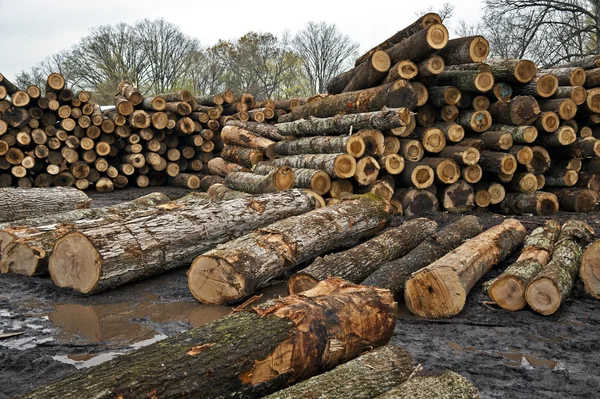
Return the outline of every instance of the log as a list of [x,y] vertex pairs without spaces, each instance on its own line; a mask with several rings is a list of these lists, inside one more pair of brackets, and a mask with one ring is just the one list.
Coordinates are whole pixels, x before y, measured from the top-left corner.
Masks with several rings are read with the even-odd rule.
[[526,165],[527,170],[537,175],[544,173],[550,169],[551,161],[550,155],[546,149],[540,146],[531,147],[533,154],[533,158],[530,164]]
[[466,216],[443,228],[438,233],[431,234],[405,255],[394,260],[381,264],[381,266],[362,282],[363,285],[379,287],[389,290],[396,298],[403,297],[405,284],[412,274],[434,262],[460,245],[465,241],[481,233],[483,228],[477,217],[473,216]]
[[451,122],[446,122],[442,123],[436,123],[433,127],[442,131],[447,141],[455,143],[459,142],[464,138],[465,132],[464,128],[458,124]]
[[[260,227],[282,218],[303,213],[314,208],[315,202],[313,198],[293,189],[287,192],[268,194],[262,196],[207,204],[200,206],[161,206],[150,209],[146,215],[120,220],[82,220],[72,232],[63,236],[56,242],[49,260],[49,270],[53,281],[58,287],[71,288],[79,292],[90,294],[113,288],[135,280],[162,273],[175,268],[190,264],[195,256],[233,237],[242,235],[255,228]],[[70,273],[76,269],[76,274]]]
[[561,98],[568,99],[572,100],[575,104],[579,106],[585,103],[587,96],[587,90],[580,86],[560,86],[554,94],[553,98],[557,99]]
[[417,76],[419,71],[417,65],[413,62],[409,60],[402,60],[397,63],[391,67],[387,75],[383,81],[383,83],[388,83],[400,79],[410,80]]
[[278,155],[290,155],[340,153],[346,153],[351,155],[356,158],[360,158],[365,152],[366,147],[365,140],[361,137],[357,135],[351,136],[325,136],[305,137],[293,140],[284,140],[279,142],[274,145],[273,152]]
[[[291,296],[229,315],[209,324],[188,331],[54,383],[27,394],[23,398],[57,397],[68,398],[94,397],[105,399],[121,396],[129,398],[147,397],[149,392],[155,397],[168,398],[192,397],[213,398],[231,396],[256,399],[333,368],[342,362],[353,359],[366,350],[385,345],[393,334],[397,312],[397,306],[390,294],[382,290],[354,285],[334,278],[320,284],[315,289],[298,296]],[[356,326],[357,318],[366,322]],[[332,341],[340,346],[333,348]],[[266,333],[270,339],[264,339]]]
[[410,162],[406,161],[404,169],[401,174],[399,174],[400,179],[406,184],[414,187],[420,189],[424,189],[429,187],[433,184],[435,177],[435,173],[431,167],[417,162]]
[[229,173],[236,172],[250,172],[250,169],[244,167],[238,164],[226,161],[219,157],[211,159],[212,160],[208,161],[207,166],[211,174],[220,176],[225,178]]
[[356,171],[354,177],[358,184],[362,186],[367,186],[375,182],[379,174],[380,168],[379,164],[376,159],[370,156],[366,156],[358,160],[356,164]]
[[369,399],[384,393],[406,381],[411,375],[415,369],[416,365],[408,352],[398,347],[388,345],[378,349],[371,351],[328,372],[314,377],[268,396],[263,399],[284,399],[315,398],[322,397],[330,399]]
[[447,45],[449,36],[448,32],[445,26],[441,24],[433,24],[428,27],[423,29],[385,50],[391,60],[392,64],[395,64],[402,60],[410,60],[414,62],[420,61],[435,53],[438,50],[442,49]]
[[561,119],[566,120],[570,120],[574,118],[576,114],[578,109],[577,105],[574,101],[569,98],[563,98],[565,99],[558,98],[560,99],[540,100],[539,103],[540,109],[543,111],[555,112]]
[[489,111],[495,123],[518,126],[525,125],[530,125],[535,122],[541,111],[538,102],[532,96],[518,96],[509,101],[499,101],[491,105]]
[[476,92],[485,93],[492,89],[494,85],[494,77],[491,72],[472,70],[446,70],[437,76],[437,85],[448,86],[453,86],[462,91],[471,92]]
[[225,185],[234,190],[255,194],[269,193],[286,190],[290,189],[294,187],[294,172],[290,167],[282,166],[271,171],[265,175],[261,175],[245,172],[233,172],[228,174],[225,178]]
[[557,187],[571,187],[575,185],[578,179],[578,173],[573,170],[569,170],[560,168],[550,168],[545,175],[545,180],[546,186]]
[[263,160],[263,155],[261,151],[237,146],[225,146],[221,153],[221,157],[227,161],[231,162],[236,163],[245,167],[250,168],[257,164]]
[[512,86],[506,83],[500,82],[493,85],[491,92],[487,95],[493,100],[507,101],[512,98],[513,94]]
[[496,79],[501,82],[512,83],[522,83],[522,84],[530,82],[536,76],[536,66],[534,62],[528,60],[512,59],[489,59],[485,61],[491,68],[493,74]]
[[548,133],[552,133],[556,131],[560,126],[560,119],[558,115],[554,112],[551,111],[541,112],[535,123],[536,128],[540,130]]
[[588,243],[592,241],[594,234],[593,228],[581,221],[570,220],[563,225],[550,262],[542,269],[528,285],[525,295],[528,305],[535,311],[543,315],[549,315],[555,313],[565,299],[569,296],[574,284],[576,275],[580,267],[580,263],[584,250]]
[[484,142],[485,148],[489,150],[500,151],[505,151],[511,149],[513,146],[513,141],[512,134],[508,132],[498,131],[487,131],[480,134],[478,138]]
[[357,167],[356,159],[348,154],[306,154],[304,155],[294,155],[270,160],[269,163],[275,166],[288,166],[293,168],[314,169],[322,170],[329,174],[332,178],[342,178],[340,179],[350,178],[355,175]]
[[441,108],[446,105],[457,105],[460,100],[461,96],[460,90],[455,87],[451,86],[434,86],[428,88],[428,93],[430,97],[430,103],[436,107]]
[[583,254],[581,261],[581,265],[579,269],[579,275],[584,284],[585,291],[593,297],[600,300],[600,277],[599,279],[600,273],[598,259],[598,253],[600,241],[596,241],[589,245]]
[[[293,187],[298,188],[308,188],[314,191],[319,195],[325,195],[331,188],[331,178],[327,173],[321,170],[295,168],[291,168],[294,178]],[[267,175],[279,167],[269,165],[265,163],[260,163],[254,167],[253,172],[260,175]]]
[[416,128],[414,132],[410,136],[411,138],[415,138],[420,140],[423,147],[426,151],[433,153],[437,153],[441,152],[446,145],[446,138],[441,130],[433,127],[426,127],[422,128]]
[[435,174],[435,182],[442,184],[451,184],[456,183],[460,177],[461,173],[460,167],[457,162],[450,158],[424,158],[420,163],[430,166],[434,170]]
[[419,398],[436,399],[459,398],[469,399],[474,398],[480,398],[478,390],[468,379],[453,371],[447,370],[440,374],[434,375],[417,376],[400,385],[400,386],[374,398],[377,399],[414,399]]
[[557,79],[560,86],[583,86],[586,81],[586,72],[583,68],[575,67],[558,67],[556,68],[543,69],[538,71],[539,74],[550,74],[554,75]]
[[399,31],[395,34],[370,50],[358,58],[355,63],[355,67],[366,61],[377,51],[386,50],[417,33],[435,24],[441,24],[442,21],[439,15],[435,13],[427,13],[421,17],[416,21],[407,27]]
[[560,210],[569,212],[584,213],[589,213],[595,210],[596,205],[598,201],[598,192],[595,190],[587,188],[548,188],[547,191],[556,195],[558,199]]
[[489,127],[491,131],[501,131],[510,133],[512,136],[514,144],[515,143],[531,144],[536,140],[538,136],[538,132],[535,126],[518,126],[497,124],[493,124]]
[[552,97],[559,87],[558,79],[554,75],[550,74],[541,75],[537,74],[535,78],[529,83],[522,85],[513,85],[513,93],[524,96],[532,96],[538,98],[547,98]]
[[380,111],[342,115],[338,115],[328,118],[317,118],[311,117],[286,123],[280,123],[276,125],[280,134],[284,136],[302,137],[311,136],[318,136],[341,135],[348,134],[351,130],[355,132],[365,129],[388,130],[408,126],[413,118],[408,109],[404,108],[392,109],[385,108]]
[[211,199],[221,201],[242,198],[246,198],[252,195],[250,194],[239,191],[234,190],[229,188],[223,184],[219,183],[215,183],[207,189],[207,193]]
[[587,188],[592,189],[596,191],[600,191],[600,174],[596,174],[587,172],[579,172],[578,181],[577,179],[576,187]]
[[0,272],[5,273],[12,273],[30,276],[47,274],[48,259],[54,244],[59,236],[67,233],[70,228],[58,231],[56,228],[58,224],[77,223],[78,220],[89,218],[123,217],[140,210],[144,210],[150,207],[166,203],[170,201],[164,194],[154,193],[112,207],[80,209],[37,217],[3,224],[0,233],[0,250],[3,255],[0,261]]
[[479,111],[487,111],[489,108],[491,103],[490,101],[486,96],[482,95],[477,95],[479,96],[474,97],[472,101],[472,105],[474,110]]
[[439,194],[439,200],[442,207],[449,212],[456,213],[461,213],[469,211],[473,209],[475,205],[475,194],[472,186],[463,180],[458,180],[457,182],[446,187]]
[[397,81],[367,89],[352,92],[348,92],[329,96],[321,100],[306,104],[295,109],[291,112],[279,118],[279,122],[291,122],[300,119],[305,119],[311,116],[322,118],[328,118],[342,113],[351,114],[377,111],[381,110],[384,106],[391,108],[400,108],[404,107],[410,110],[414,109],[417,103],[417,96],[410,83],[404,80]]
[[[339,247],[342,242],[370,236],[384,225],[391,212],[391,208],[388,202],[372,194],[366,194],[343,201],[336,205],[325,207],[303,215],[287,218],[227,243],[196,258],[193,262],[188,274],[189,288],[196,299],[203,303],[216,304],[236,302],[250,295],[258,288],[301,263]],[[231,285],[230,281],[235,281],[236,285]]]
[[[88,208],[91,200],[82,192],[76,189],[64,188],[41,189],[35,188],[29,189],[7,188],[0,189],[0,197],[3,199],[0,203],[0,222],[16,221],[16,220],[56,213],[77,209]],[[14,204],[19,204],[18,208]]]
[[510,154],[506,153],[491,151],[481,151],[480,154],[479,164],[483,170],[496,173],[513,174],[516,170],[518,165],[515,157]]
[[417,316],[430,318],[451,317],[457,315],[464,307],[467,295],[476,283],[493,267],[504,260],[521,245],[526,234],[526,230],[521,223],[513,219],[508,219],[501,224],[491,228],[464,243],[453,251],[426,267],[411,275],[410,279],[406,282],[405,293],[405,299],[408,309]]
[[18,91],[18,87],[8,80],[4,75],[0,73],[0,86],[4,87],[6,91],[6,94],[11,95]]
[[530,281],[547,265],[550,260],[561,230],[561,226],[558,222],[551,220],[547,220],[544,227],[538,227],[525,239],[524,246],[519,257],[516,262],[511,264],[502,274],[487,284],[488,295],[499,306],[504,309],[512,311],[521,310],[526,305],[525,292]]
[[570,156],[578,158],[586,158],[590,157],[595,158],[600,157],[600,140],[591,137],[581,138],[576,139],[573,143],[564,147],[559,148],[555,151],[552,151],[552,156]]
[[524,193],[533,193],[538,190],[538,181],[535,175],[526,171],[521,173],[515,173],[511,181],[506,184],[506,186],[510,191]]
[[232,146],[238,146],[260,151],[270,158],[276,157],[275,147],[276,143],[271,140],[255,134],[248,130],[235,126],[224,126],[221,132],[221,138],[224,144]]
[[600,88],[595,88],[587,90],[587,96],[586,100],[584,104],[584,109],[590,112],[595,113],[600,113]]
[[470,36],[449,40],[446,46],[436,54],[441,55],[447,65],[456,65],[472,63],[478,63],[483,61],[488,57],[490,50],[489,42],[482,36]]
[[459,115],[459,109],[455,106],[446,106],[444,107],[443,107],[438,118],[436,119],[439,121],[450,122],[455,122]]
[[519,193],[507,193],[504,199],[499,205],[499,210],[505,214],[514,214],[518,215],[525,214],[530,214],[546,216],[557,213],[559,209],[559,204],[558,199],[555,194],[537,191],[539,192],[529,194]]
[[480,181],[483,175],[483,171],[478,164],[473,164],[475,165],[470,165],[466,167],[462,168],[461,173],[462,177],[467,183],[474,184]]
[[405,163],[404,158],[396,154],[388,154],[379,159],[378,163],[381,169],[390,175],[396,175],[401,173],[404,169]]
[[405,255],[430,235],[435,233],[438,227],[436,222],[423,218],[418,218],[404,223],[397,227],[390,228],[373,238],[348,250],[316,258],[309,266],[292,275],[288,281],[288,292],[293,295],[313,288],[321,281],[333,276],[355,283],[361,282],[379,268],[382,264],[399,258]]
[[354,192],[354,188],[352,182],[348,180],[344,179],[337,179],[332,181],[331,189],[330,190],[330,194],[333,198],[338,199],[342,198],[345,194],[343,193],[351,194]]
[[[389,55],[384,51],[375,51],[368,60],[355,67],[350,80],[342,92],[349,92],[369,88],[376,85],[378,83],[384,78],[390,69],[391,65],[391,60]],[[339,94],[334,92],[330,92],[330,94]]]

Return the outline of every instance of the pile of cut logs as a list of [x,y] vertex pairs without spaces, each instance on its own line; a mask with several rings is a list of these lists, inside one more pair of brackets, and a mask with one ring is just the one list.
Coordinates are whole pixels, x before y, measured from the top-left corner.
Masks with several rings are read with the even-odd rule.
[[356,66],[333,79],[328,86],[329,94],[316,96],[280,117],[276,126],[237,121],[228,122],[222,132],[225,145],[221,156],[210,161],[208,167],[211,173],[220,175],[228,189],[256,193],[295,187],[309,188],[327,198],[327,204],[337,203],[343,192],[374,192],[390,200],[396,209],[410,216],[441,208],[453,212],[464,212],[477,207],[489,207],[510,214],[552,214],[558,210],[588,212],[595,208],[600,188],[600,91],[600,56],[589,57],[578,62],[551,69],[538,69],[532,61],[511,59],[488,59],[489,45],[485,37],[473,36],[449,40],[447,31],[436,14],[427,14],[371,50],[356,61]]

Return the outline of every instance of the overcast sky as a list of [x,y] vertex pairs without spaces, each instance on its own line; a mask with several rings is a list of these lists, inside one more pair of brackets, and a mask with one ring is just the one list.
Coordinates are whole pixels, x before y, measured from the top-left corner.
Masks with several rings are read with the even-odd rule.
[[[184,33],[199,39],[204,46],[212,45],[219,39],[232,39],[250,31],[261,31],[279,34],[288,29],[293,34],[309,21],[324,21],[337,24],[341,31],[359,43],[362,50],[367,50],[415,20],[417,12],[433,7],[436,11],[445,0],[345,1],[319,0],[280,1],[202,0],[104,0],[100,1],[72,0],[0,0],[0,25],[3,34],[0,43],[0,72],[11,78],[22,70],[26,70],[46,57],[72,46],[94,26],[124,22],[131,23],[144,18],[164,18],[180,27]],[[450,29],[462,19],[475,24],[481,16],[481,0],[454,0],[455,9],[454,16],[448,24]]]

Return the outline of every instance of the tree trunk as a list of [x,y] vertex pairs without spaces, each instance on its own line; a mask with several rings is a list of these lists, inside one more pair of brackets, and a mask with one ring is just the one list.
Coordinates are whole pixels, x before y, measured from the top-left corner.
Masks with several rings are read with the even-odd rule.
[[417,65],[413,62],[409,60],[402,60],[397,63],[391,67],[387,75],[383,81],[383,83],[386,83],[401,79],[411,80],[418,75],[418,69]]
[[464,127],[468,131],[480,133],[485,131],[489,129],[492,124],[492,117],[488,111],[476,111],[461,111],[456,121],[456,123]]
[[485,149],[489,150],[498,151],[506,151],[512,148],[513,142],[512,134],[508,132],[498,131],[486,131],[477,136],[477,137],[483,141]]
[[41,216],[53,213],[63,212],[76,209],[89,208],[90,200],[85,193],[75,189],[57,187],[50,189],[41,189],[33,188],[29,189],[7,188],[0,190],[2,200],[0,203],[0,222],[7,222],[34,217],[37,215]]
[[226,161],[223,159],[218,157],[212,159],[208,161],[207,166],[211,174],[220,176],[225,178],[229,173],[238,172],[250,172],[250,168],[246,168],[236,163]]
[[530,144],[534,142],[538,137],[538,133],[537,129],[533,126],[519,126],[509,125],[493,124],[489,127],[491,131],[499,131],[506,132],[511,134],[513,139],[513,143],[517,143]]
[[384,200],[372,194],[366,194],[300,216],[284,219],[220,246],[216,249],[205,253],[194,260],[188,275],[189,286],[192,293],[201,303],[218,304],[236,302],[250,295],[258,288],[295,266],[338,247],[345,241],[358,239],[370,236],[384,225],[391,211],[389,204]]
[[463,180],[460,180],[449,186],[445,187],[441,193],[439,193],[439,199],[442,207],[449,212],[454,213],[460,213],[467,212],[473,209],[475,205],[475,197],[473,187]]
[[172,186],[185,188],[187,189],[198,190],[200,187],[200,181],[201,181],[199,177],[193,174],[184,173],[180,173],[173,177],[169,177],[167,180],[168,184]]
[[329,372],[316,376],[266,397],[263,399],[288,399],[311,398],[346,399],[369,399],[384,393],[406,381],[415,369],[416,364],[408,352],[398,347],[388,345],[370,352],[337,367]]
[[490,66],[495,79],[501,82],[512,83],[520,83],[522,84],[530,82],[536,75],[536,66],[534,62],[528,60],[512,59],[489,59],[484,62]]
[[438,50],[442,49],[447,45],[449,36],[448,32],[444,25],[440,24],[434,24],[411,35],[411,36],[387,49],[386,52],[390,58],[393,65],[403,60],[410,60],[414,62],[418,62],[430,56]]
[[486,284],[489,296],[497,304],[504,309],[514,311],[521,310],[526,304],[525,294],[527,286],[532,279],[537,275],[550,260],[552,256],[553,250],[560,233],[561,227],[559,223],[552,220],[546,221],[545,227],[537,227],[525,240],[524,247],[517,261],[509,266],[502,274],[493,280]]
[[172,269],[190,264],[195,256],[221,243],[282,218],[303,213],[314,208],[315,202],[313,198],[298,191],[291,191],[248,198],[195,206],[173,207],[168,204],[150,209],[144,216],[113,220],[81,220],[73,231],[61,237],[54,246],[49,262],[49,270],[54,283],[59,287],[68,287],[80,292],[90,294],[117,287],[131,281],[162,273]]
[[268,162],[272,165],[279,166],[288,166],[293,168],[314,169],[322,170],[329,174],[332,178],[349,178],[355,175],[357,167],[355,158],[347,154],[306,154],[304,155],[296,155],[273,159]]
[[553,96],[553,98],[558,99],[569,99],[573,101],[576,105],[580,106],[584,104],[587,97],[587,93],[586,89],[580,86],[560,86],[557,90]]
[[275,155],[295,155],[329,153],[347,153],[356,158],[360,158],[364,154],[366,147],[364,139],[356,135],[351,136],[325,136],[307,137],[289,140],[284,140],[277,143],[274,148]]
[[554,313],[571,292],[580,263],[583,252],[587,244],[593,239],[594,230],[584,222],[571,220],[563,225],[550,262],[542,269],[528,285],[525,296],[528,304],[535,311],[543,315],[549,315]]
[[412,313],[419,316],[434,318],[455,316],[462,310],[465,304],[467,295],[473,287],[492,267],[506,259],[522,242],[526,234],[525,228],[517,220],[509,219],[497,226],[493,227],[461,245],[453,251],[421,270],[413,274],[406,283],[405,294],[405,299],[407,306]]
[[[331,178],[327,173],[321,170],[296,168],[289,168],[292,170],[294,177],[293,187],[298,188],[308,188],[320,195],[325,195],[331,188]],[[259,175],[267,175],[279,168],[265,163],[260,163],[254,168],[253,172]]]
[[443,57],[447,65],[457,65],[473,63],[479,63],[485,60],[489,54],[490,48],[488,41],[483,36],[470,36],[450,40],[442,50],[438,51],[438,55]]
[[390,48],[404,40],[409,38],[420,31],[429,27],[435,24],[441,24],[442,21],[439,15],[434,13],[427,13],[421,17],[416,21],[407,27],[399,31],[358,58],[355,63],[356,66],[370,59],[373,53],[377,51],[384,50],[384,51]]
[[394,82],[371,88],[352,92],[343,93],[336,95],[329,96],[321,100],[306,104],[279,118],[279,123],[296,121],[296,120],[313,116],[323,118],[331,117],[342,113],[349,114],[378,111],[385,106],[392,108],[399,108],[403,107],[413,110],[417,102],[417,97],[415,92],[408,81],[400,80]]
[[556,195],[539,191],[531,194],[513,193],[507,193],[504,199],[499,205],[499,210],[505,214],[517,214],[515,215],[530,214],[547,216],[557,213],[559,209],[559,203]]
[[475,70],[446,70],[437,76],[437,85],[452,86],[456,87],[462,92],[476,92],[485,93],[492,89],[494,84],[494,76],[489,72],[483,72]]
[[391,62],[389,55],[384,51],[376,51],[370,56],[369,60],[362,63],[354,68],[355,70],[351,79],[343,90],[343,92],[349,92],[363,89],[375,86],[379,82],[384,78],[389,70],[390,70]]
[[376,397],[375,399],[413,399],[417,398],[438,399],[459,399],[476,399],[480,397],[478,390],[469,380],[457,373],[447,370],[440,374],[436,375],[417,376],[409,380],[398,387]]
[[518,165],[516,159],[511,154],[499,152],[489,151],[481,151],[480,154],[479,164],[483,170],[496,173],[513,174],[516,170]]
[[317,285],[319,281],[325,280],[330,276],[338,277],[354,283],[361,282],[379,268],[382,264],[402,257],[437,230],[437,223],[428,219],[418,218],[404,223],[397,227],[390,228],[373,238],[348,250],[316,258],[309,266],[294,274],[288,281],[288,290],[290,294],[297,294],[312,288]]
[[363,285],[374,286],[387,289],[397,298],[403,296],[405,284],[412,274],[434,262],[467,240],[482,232],[482,227],[477,217],[473,216],[466,216],[453,223],[445,227],[433,235],[429,234],[427,238],[404,256],[394,260],[384,263],[374,272],[362,282]]
[[384,108],[380,111],[342,115],[338,115],[328,118],[318,118],[310,117],[307,119],[302,119],[287,123],[280,123],[276,125],[281,135],[286,136],[300,137],[313,136],[346,135],[351,131],[355,132],[365,129],[388,130],[408,126],[413,118],[410,112],[407,108],[392,109]]
[[439,156],[445,158],[450,158],[461,165],[469,166],[470,165],[474,165],[478,163],[480,156],[480,152],[475,148],[468,146],[461,146],[459,142],[459,145],[455,146],[447,146],[440,152]]
[[285,139],[279,132],[278,128],[272,125],[254,122],[243,121],[233,120],[229,120],[226,124],[226,126],[233,126],[251,131],[253,133],[271,140],[275,141],[279,141]]
[[[51,251],[54,244],[59,237],[69,232],[72,224],[83,219],[96,218],[123,217],[140,210],[145,210],[150,207],[170,202],[169,198],[159,193],[153,193],[143,197],[111,207],[79,209],[35,218],[22,220],[2,225],[3,230],[0,230],[0,248],[2,255],[0,262],[0,271],[4,273],[12,273],[30,276],[47,274],[48,260]],[[57,230],[58,224],[66,224],[62,230]]]
[[512,180],[505,185],[509,190],[513,192],[528,193],[534,193],[538,188],[538,182],[536,177],[534,174],[527,172],[523,172],[514,174]]
[[399,176],[401,181],[410,186],[420,189],[424,189],[429,187],[433,184],[435,177],[435,173],[431,167],[417,162],[405,162],[405,168]]
[[585,188],[549,188],[548,191],[556,195],[558,199],[560,210],[563,211],[581,213],[590,213],[594,210],[598,201],[598,193],[596,190]]
[[540,113],[540,107],[537,101],[532,96],[518,96],[509,101],[499,101],[491,105],[489,111],[495,123],[518,126],[525,125],[530,125],[535,122]]
[[551,133],[555,132],[560,126],[560,117],[554,112],[548,111],[546,112],[542,112],[539,116],[535,123],[536,128],[544,132]]
[[514,85],[513,90],[514,94],[525,96],[532,96],[538,98],[548,98],[553,96],[559,87],[558,80],[553,74],[538,75],[530,82],[523,85]]
[[261,151],[242,147],[229,145],[230,146],[225,146],[221,152],[221,157],[227,161],[241,165],[248,168],[251,168],[263,160],[263,154]]
[[546,172],[545,177],[546,186],[555,187],[571,187],[575,185],[578,179],[578,173],[573,170],[564,169],[560,168],[550,168],[548,172]]
[[271,158],[275,157],[275,142],[271,140],[255,134],[248,130],[234,126],[225,126],[221,132],[221,137],[224,144],[234,146],[244,147],[263,152],[267,157]]
[[253,194],[271,193],[290,189],[294,187],[294,173],[292,169],[286,166],[282,166],[276,168],[265,175],[261,175],[247,172],[233,172],[228,174],[225,178],[225,185],[231,189],[248,193]]
[[[385,345],[393,334],[397,312],[397,305],[386,291],[357,286],[335,279],[321,283],[315,289],[298,296],[289,296],[258,307],[237,312],[201,327],[193,329],[67,378],[22,396],[22,399],[57,397],[66,398],[94,397],[100,399],[121,397],[134,398],[147,397],[149,392],[153,397],[168,398],[200,398],[213,399],[226,397],[259,398],[320,373],[358,356],[365,350]],[[407,375],[409,370],[404,370],[401,375]],[[357,326],[357,320],[365,321]]]

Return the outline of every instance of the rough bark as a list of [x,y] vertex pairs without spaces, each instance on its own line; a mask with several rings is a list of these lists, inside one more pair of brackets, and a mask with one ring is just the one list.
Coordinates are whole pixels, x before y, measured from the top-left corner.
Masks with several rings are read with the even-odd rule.
[[0,202],[0,222],[6,222],[29,218],[33,217],[37,215],[41,216],[53,213],[63,212],[76,209],[80,209],[89,207],[90,201],[86,194],[76,189],[57,187],[49,189],[45,188],[43,189],[33,188],[29,189],[11,188],[4,188],[0,190],[0,195],[2,199]]
[[315,199],[296,190],[271,194],[254,197],[193,206],[165,205],[152,208],[145,214],[120,220],[104,219],[84,219],[69,227],[73,232],[61,237],[54,246],[49,262],[49,271],[56,286],[72,288],[77,291],[90,294],[113,288],[135,280],[162,273],[177,267],[188,265],[198,254],[232,238],[285,217],[303,213],[315,208]]
[[451,122],[445,122],[443,123],[438,123],[434,124],[434,127],[442,131],[447,141],[455,143],[459,142],[464,138],[465,134],[465,129],[457,123]]
[[506,183],[507,190],[514,192],[527,193],[534,193],[538,188],[538,182],[536,177],[533,173],[525,172],[515,173],[512,178],[510,182]]
[[495,123],[502,124],[519,126],[526,125],[530,125],[535,122],[541,111],[538,102],[532,96],[518,96],[508,101],[499,101],[491,105],[489,111]]
[[[387,75],[383,81],[385,83],[391,82],[400,79],[404,79],[408,80],[412,79],[418,75],[418,69],[417,65],[413,62],[409,60],[402,60],[392,66],[389,71]],[[429,57],[427,61],[433,57]]]
[[571,187],[575,185],[578,179],[578,173],[573,170],[564,169],[560,168],[550,168],[545,174],[545,180],[546,186],[555,187]]
[[208,169],[212,174],[217,175],[222,177],[226,177],[229,173],[236,172],[250,172],[250,169],[242,166],[236,163],[229,162],[219,157],[210,160],[207,164]]
[[233,172],[228,174],[225,178],[225,185],[231,189],[248,193],[253,194],[271,193],[290,189],[294,187],[294,172],[290,167],[282,166],[274,169],[263,175],[245,172]]
[[437,375],[419,376],[412,378],[398,387],[387,392],[374,399],[479,399],[480,397],[478,390],[469,380],[457,373],[449,370]]
[[276,166],[288,166],[294,168],[315,169],[322,170],[329,174],[332,178],[349,178],[355,175],[356,169],[356,160],[351,156],[347,154],[306,154],[304,155],[294,155],[270,160],[269,163]]
[[559,204],[556,195],[549,193],[537,191],[539,192],[529,194],[519,193],[506,193],[504,200],[499,205],[499,210],[505,214],[515,214],[519,215],[524,214],[530,214],[547,216],[557,213],[559,209]]
[[513,92],[516,94],[526,96],[532,96],[538,98],[547,98],[552,97],[559,87],[558,80],[554,75],[550,74],[541,75],[537,74],[535,78],[530,82],[526,84],[513,86]]
[[461,111],[456,121],[456,123],[464,127],[466,130],[474,132],[479,133],[483,132],[489,129],[492,124],[492,117],[488,111]]
[[515,172],[517,168],[517,162],[515,158],[510,154],[501,152],[489,151],[481,151],[480,154],[479,164],[483,170],[495,173],[511,174]]
[[396,298],[403,297],[405,284],[412,274],[434,262],[463,243],[464,241],[473,237],[482,232],[483,228],[476,216],[466,216],[453,223],[445,227],[433,235],[429,234],[427,238],[405,255],[397,259],[381,264],[378,269],[374,272],[362,282],[363,285],[380,287],[389,290]]
[[555,313],[565,299],[569,296],[574,284],[575,278],[580,266],[581,257],[586,246],[594,238],[594,229],[582,221],[570,220],[563,225],[550,262],[542,269],[528,285],[525,296],[528,304],[535,311],[543,315],[549,315]]
[[572,100],[575,104],[579,106],[585,103],[587,97],[587,93],[586,89],[580,86],[560,86],[554,94],[552,98],[558,99],[563,98]]
[[44,387],[20,397],[26,399],[55,397],[68,398],[94,397],[99,399],[147,397],[149,392],[153,397],[168,398],[200,398],[213,399],[226,397],[259,398],[333,368],[360,355],[365,350],[385,345],[393,334],[398,307],[387,291],[353,285],[340,280],[332,279],[322,283],[314,289],[297,296],[289,296],[251,309],[240,311],[203,326],[162,341]]
[[274,141],[279,141],[285,139],[280,133],[277,127],[272,125],[254,122],[248,121],[228,120],[225,126],[234,126],[248,130],[258,135]]
[[351,131],[356,132],[363,129],[390,130],[396,128],[408,126],[413,118],[410,112],[407,108],[402,108],[392,109],[384,108],[379,111],[344,115],[340,114],[329,118],[319,118],[311,117],[290,122],[276,125],[281,135],[298,137],[340,135],[349,134]]
[[589,213],[595,210],[598,199],[598,192],[595,190],[587,188],[548,188],[548,191],[556,195],[558,200],[561,211],[584,213]]
[[292,275],[288,282],[288,290],[290,294],[296,294],[312,288],[317,285],[319,281],[325,280],[330,276],[338,277],[354,283],[360,283],[384,263],[400,258],[409,252],[437,230],[437,223],[428,219],[421,218],[408,221],[397,227],[390,228],[373,238],[348,250],[316,258],[309,266]]
[[517,126],[511,125],[493,124],[489,127],[491,131],[498,131],[507,132],[511,134],[513,139],[513,143],[517,143],[530,144],[536,140],[538,136],[538,132],[535,126]]
[[390,69],[392,64],[389,55],[384,51],[375,51],[369,58],[369,60],[362,63],[354,68],[355,70],[351,79],[343,90],[343,92],[349,92],[368,88],[374,86],[384,78]]
[[248,168],[251,168],[263,160],[263,154],[261,151],[237,146],[228,145],[223,148],[221,152],[221,157],[227,161],[241,165]]
[[528,83],[536,76],[536,65],[532,61],[516,59],[489,59],[485,61],[491,68],[495,78],[500,82],[513,83]]
[[427,165],[422,164],[418,162],[405,162],[405,167],[403,171],[399,175],[401,181],[410,186],[420,189],[424,189],[429,187],[433,184],[435,177],[435,173],[431,167]]
[[360,158],[364,154],[366,147],[364,139],[356,135],[351,136],[325,136],[305,137],[293,140],[284,140],[277,143],[274,147],[275,154],[280,155],[294,155],[328,153],[348,153],[356,158]]
[[443,57],[447,65],[458,65],[472,63],[479,63],[485,60],[489,54],[490,48],[488,41],[482,36],[470,36],[449,40],[446,46],[441,50],[437,54]]
[[584,105],[584,109],[588,111],[596,114],[600,113],[600,88],[596,88],[592,89],[589,89],[587,93],[587,97]]
[[426,267],[411,275],[410,279],[406,282],[405,293],[405,299],[407,306],[412,313],[419,316],[434,318],[455,316],[464,308],[466,297],[475,284],[493,267],[508,257],[516,248],[520,246],[526,234],[525,228],[517,220],[508,219],[501,224],[491,228],[461,245],[453,251]]
[[391,60],[392,64],[395,64],[402,60],[409,59],[414,62],[421,61],[447,45],[449,35],[447,30],[443,24],[434,24],[417,32],[386,50]]
[[453,86],[464,92],[474,92],[485,93],[492,89],[494,84],[494,78],[492,74],[493,73],[474,70],[446,70],[437,76],[437,85]]
[[391,208],[386,201],[372,194],[366,194],[343,201],[336,205],[325,207],[306,214],[282,220],[227,243],[196,258],[193,262],[188,275],[188,281],[191,292],[201,303],[220,304],[238,301],[252,294],[254,291],[293,267],[340,246],[342,242],[367,237],[382,228],[391,212]]

